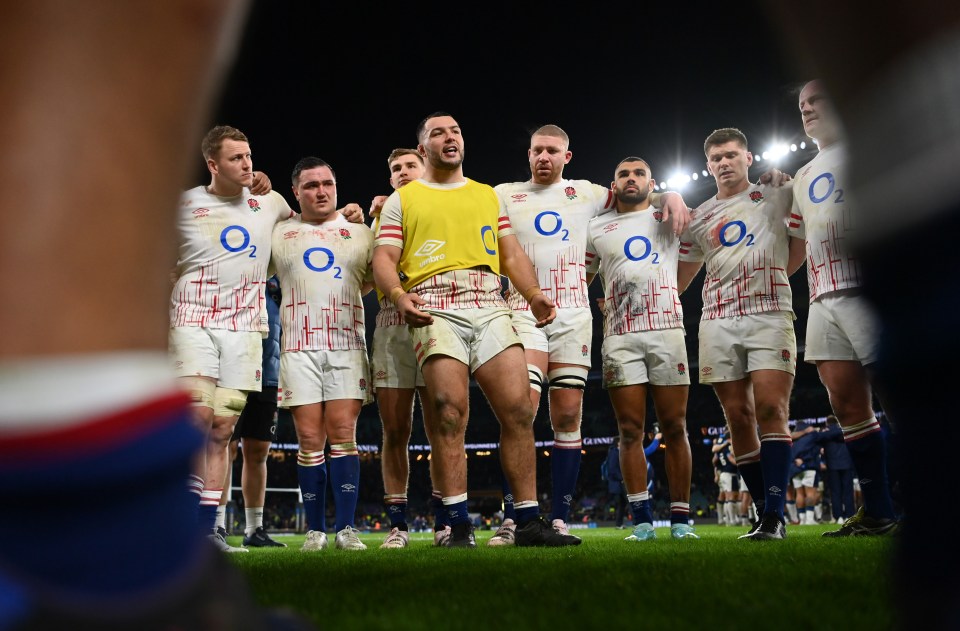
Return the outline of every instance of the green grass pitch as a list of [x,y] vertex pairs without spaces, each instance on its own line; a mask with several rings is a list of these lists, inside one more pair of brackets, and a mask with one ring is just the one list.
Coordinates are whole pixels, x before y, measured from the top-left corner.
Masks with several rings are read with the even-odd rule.
[[[609,527],[574,531],[584,542],[574,548],[492,548],[484,545],[493,531],[477,531],[477,550],[434,548],[431,533],[412,533],[408,549],[379,550],[386,533],[361,534],[369,549],[362,551],[333,550],[333,533],[328,533],[330,548],[320,552],[300,553],[303,536],[278,537],[289,546],[284,549],[255,549],[229,557],[246,576],[261,605],[294,609],[324,629],[511,629],[733,629],[760,628],[799,629],[888,629],[894,626],[890,573],[891,539],[863,538],[825,539],[819,534],[836,526],[789,526],[786,541],[738,541],[745,528],[697,526],[701,540],[671,540],[668,528],[657,528],[657,541],[640,543],[623,541],[630,532]],[[230,544],[239,546],[241,537],[229,537]]]

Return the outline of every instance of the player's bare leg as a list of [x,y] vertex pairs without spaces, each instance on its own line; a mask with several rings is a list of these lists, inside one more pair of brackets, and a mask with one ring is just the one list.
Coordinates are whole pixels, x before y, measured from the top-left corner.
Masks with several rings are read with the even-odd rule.
[[630,541],[639,541],[652,540],[656,538],[653,526],[652,508],[648,490],[647,462],[644,450],[643,440],[645,433],[647,384],[636,384],[608,389],[609,394],[617,420],[620,438],[620,460],[624,483],[633,518],[634,532],[626,539]]
[[686,424],[686,412],[689,387],[685,385],[663,386],[651,385],[650,389],[666,450],[665,460],[671,503],[671,534],[676,539],[697,538],[689,524],[690,500],[690,492],[692,473],[692,458]]
[[[868,371],[857,361],[832,360],[816,362],[820,377],[829,394],[831,405],[843,431],[844,439],[856,469],[864,499],[863,516],[857,516],[855,523],[863,520],[863,524],[851,523],[847,531],[859,527],[861,534],[884,534],[896,529],[896,517],[888,485],[886,443],[873,410],[872,394]],[[829,535],[847,532],[842,528]]]
[[589,367],[573,364],[551,362],[548,367],[550,420],[554,435],[554,445],[551,457],[552,489],[551,500],[551,520],[554,528],[563,533],[567,533],[566,522],[568,518],[579,474],[582,450],[581,428],[583,395],[585,383],[581,373],[585,376]]

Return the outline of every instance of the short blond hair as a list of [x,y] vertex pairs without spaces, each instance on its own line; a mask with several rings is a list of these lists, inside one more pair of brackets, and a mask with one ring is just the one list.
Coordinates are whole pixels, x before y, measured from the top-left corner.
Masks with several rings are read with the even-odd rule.
[[235,127],[224,125],[218,125],[211,129],[202,140],[201,147],[202,154],[205,160],[214,159],[218,156],[224,140],[228,139],[240,142],[249,142],[245,134]]

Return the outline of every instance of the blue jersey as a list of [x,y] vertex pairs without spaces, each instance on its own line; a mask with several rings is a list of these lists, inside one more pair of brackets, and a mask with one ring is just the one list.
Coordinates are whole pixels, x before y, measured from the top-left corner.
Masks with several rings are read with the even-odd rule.
[[279,282],[276,276],[272,276],[267,282],[266,291],[266,306],[269,330],[268,335],[262,342],[263,352],[262,369],[264,386],[278,386],[280,355],[280,340],[281,334],[280,311],[280,304],[281,298]]

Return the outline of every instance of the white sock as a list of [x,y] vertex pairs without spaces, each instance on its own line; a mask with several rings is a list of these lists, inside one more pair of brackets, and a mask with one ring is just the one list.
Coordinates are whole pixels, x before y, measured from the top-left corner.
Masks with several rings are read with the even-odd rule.
[[215,528],[225,528],[226,514],[226,505],[219,505],[216,510],[216,517]]
[[250,536],[255,532],[257,528],[263,526],[263,521],[264,507],[255,507],[253,508],[245,508],[245,527],[244,532],[246,536]]

